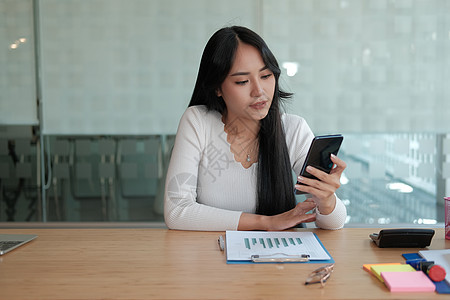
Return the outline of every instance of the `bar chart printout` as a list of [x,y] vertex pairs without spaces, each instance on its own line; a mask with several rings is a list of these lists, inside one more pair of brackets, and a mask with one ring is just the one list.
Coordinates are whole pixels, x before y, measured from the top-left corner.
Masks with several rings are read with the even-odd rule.
[[302,244],[302,239],[298,237],[296,238],[291,237],[287,238],[284,237],[280,238],[273,238],[269,237],[265,238],[255,238],[243,237],[244,241],[245,247],[249,250],[262,247],[264,249],[282,248],[291,247]]
[[271,232],[249,231],[226,231],[226,240],[227,260],[232,261],[234,260],[239,261],[251,260],[251,255],[258,255],[278,257],[309,255],[309,260],[327,260],[331,259],[315,235],[311,232]]

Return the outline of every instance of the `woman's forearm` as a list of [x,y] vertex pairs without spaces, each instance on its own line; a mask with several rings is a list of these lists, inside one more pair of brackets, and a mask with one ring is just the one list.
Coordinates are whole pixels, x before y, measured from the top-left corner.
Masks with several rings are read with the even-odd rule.
[[269,216],[245,213],[242,213],[240,217],[238,226],[238,230],[264,230],[268,231],[279,230],[284,230],[295,226],[303,222],[310,222],[315,220],[316,214],[314,213],[307,213],[316,207],[315,203],[311,201],[299,202],[293,209],[277,215]]
[[238,226],[238,230],[269,230],[268,227],[269,217],[262,215],[253,214],[247,213],[242,213],[240,217],[239,223]]

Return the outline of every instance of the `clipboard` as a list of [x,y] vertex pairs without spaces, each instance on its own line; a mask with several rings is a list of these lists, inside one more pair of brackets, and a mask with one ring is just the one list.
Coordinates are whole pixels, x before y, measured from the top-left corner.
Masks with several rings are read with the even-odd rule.
[[264,263],[322,263],[333,264],[334,260],[315,233],[310,232],[290,231],[273,232],[253,231],[226,231],[225,246],[227,260],[227,264],[241,264]]

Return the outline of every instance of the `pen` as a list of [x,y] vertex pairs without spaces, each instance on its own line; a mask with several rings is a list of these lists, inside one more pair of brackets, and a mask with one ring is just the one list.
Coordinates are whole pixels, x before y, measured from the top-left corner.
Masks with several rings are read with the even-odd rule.
[[224,251],[225,245],[224,239],[222,235],[221,234],[218,238],[218,245],[220,250],[223,251]]

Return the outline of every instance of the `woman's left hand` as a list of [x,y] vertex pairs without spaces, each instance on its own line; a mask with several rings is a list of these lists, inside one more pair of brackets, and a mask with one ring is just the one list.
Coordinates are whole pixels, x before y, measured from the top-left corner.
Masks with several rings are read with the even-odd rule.
[[319,179],[318,180],[299,176],[298,181],[304,183],[301,185],[296,183],[295,188],[298,190],[312,195],[312,199],[317,205],[320,214],[326,215],[331,213],[335,209],[336,199],[335,192],[340,186],[340,178],[346,166],[345,162],[331,153],[331,159],[334,164],[333,168],[329,174],[311,166],[306,167],[307,172]]

